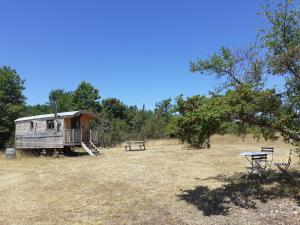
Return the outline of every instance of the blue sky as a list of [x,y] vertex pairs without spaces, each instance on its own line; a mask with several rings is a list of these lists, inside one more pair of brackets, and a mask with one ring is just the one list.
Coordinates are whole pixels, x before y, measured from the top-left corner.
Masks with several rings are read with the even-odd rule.
[[[141,106],[145,104],[147,108],[153,108],[155,103],[163,99],[180,95],[189,96],[197,94],[206,94],[218,85],[218,81],[211,77],[198,74],[192,74],[189,70],[189,62],[198,58],[204,58],[216,51],[222,46],[237,48],[255,40],[256,32],[261,22],[261,18],[255,14],[260,11],[261,0],[211,0],[207,1],[195,0],[117,0],[25,0],[0,0],[0,23],[1,27],[0,44],[0,66],[9,65],[16,69],[22,78],[26,80],[26,88],[25,93],[28,104],[46,103],[50,90],[60,88],[67,90],[74,90],[79,83],[84,80],[89,82],[99,89],[102,98],[117,97],[127,104]],[[278,79],[271,78],[269,85],[280,85]]]

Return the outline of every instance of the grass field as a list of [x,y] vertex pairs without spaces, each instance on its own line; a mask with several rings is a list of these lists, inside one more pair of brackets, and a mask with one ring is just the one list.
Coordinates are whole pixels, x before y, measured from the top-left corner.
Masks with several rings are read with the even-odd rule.
[[[290,146],[280,142],[257,142],[250,138],[246,138],[243,142],[240,138],[229,136],[217,136],[213,138],[211,149],[192,149],[173,140],[168,140],[157,142],[150,140],[147,151],[139,151],[125,152],[123,148],[105,149],[103,154],[94,158],[88,156],[55,158],[20,158],[10,161],[4,160],[4,155],[0,155],[0,225],[11,224],[23,225],[32,224],[177,224],[300,224],[300,204],[299,185],[288,181],[282,181],[272,178],[264,184],[252,180],[246,181],[240,178],[245,173],[246,160],[238,154],[243,151],[257,150],[264,145],[275,147],[274,161],[287,161]],[[300,170],[299,157],[294,152],[291,170]],[[299,175],[294,174],[296,182]]]

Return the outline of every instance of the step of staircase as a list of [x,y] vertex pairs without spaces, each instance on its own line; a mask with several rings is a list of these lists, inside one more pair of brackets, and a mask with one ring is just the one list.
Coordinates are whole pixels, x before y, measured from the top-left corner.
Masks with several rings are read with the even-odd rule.
[[95,155],[87,145],[83,142],[81,144],[84,150],[87,151],[90,156],[95,157]]
[[84,143],[94,154],[97,153],[95,154],[100,154],[101,152],[100,153],[100,148],[95,145],[94,143],[90,142],[86,142]]

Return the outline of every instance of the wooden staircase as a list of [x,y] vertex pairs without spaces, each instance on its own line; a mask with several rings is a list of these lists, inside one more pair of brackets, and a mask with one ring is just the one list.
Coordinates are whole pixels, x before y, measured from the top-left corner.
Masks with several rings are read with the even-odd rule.
[[100,150],[101,149],[97,147],[93,142],[89,141],[89,143],[86,143],[82,142],[81,144],[83,148],[90,156],[94,157],[100,153],[101,153]]
[[100,151],[100,147],[98,147],[91,141],[89,142],[90,144],[94,149],[97,153],[102,153]]

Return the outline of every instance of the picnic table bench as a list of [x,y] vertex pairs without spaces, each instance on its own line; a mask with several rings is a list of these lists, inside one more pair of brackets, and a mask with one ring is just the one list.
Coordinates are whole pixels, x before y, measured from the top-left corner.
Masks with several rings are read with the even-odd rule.
[[135,146],[139,148],[138,150],[146,150],[145,145],[145,141],[126,141],[124,147],[125,147],[125,151],[132,150]]

